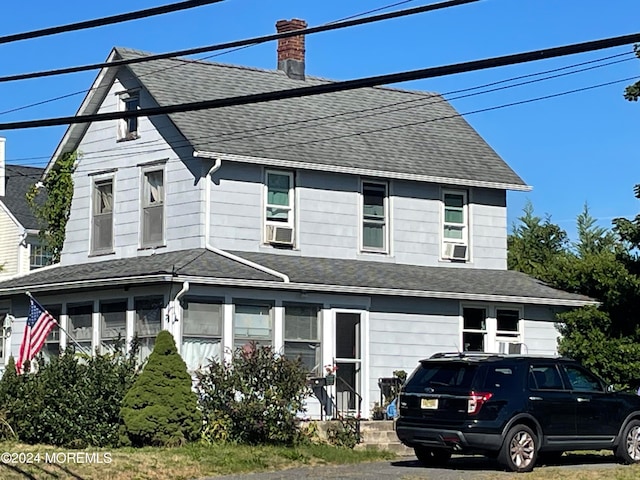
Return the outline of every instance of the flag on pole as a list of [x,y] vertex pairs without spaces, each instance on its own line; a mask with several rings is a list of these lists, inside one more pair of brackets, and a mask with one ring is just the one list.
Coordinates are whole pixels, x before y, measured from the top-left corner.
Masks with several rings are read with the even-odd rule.
[[30,309],[22,341],[19,352],[18,360],[16,364],[16,370],[18,374],[22,374],[23,366],[24,362],[32,360],[42,348],[49,333],[57,323],[53,316],[48,312],[36,301],[30,297]]

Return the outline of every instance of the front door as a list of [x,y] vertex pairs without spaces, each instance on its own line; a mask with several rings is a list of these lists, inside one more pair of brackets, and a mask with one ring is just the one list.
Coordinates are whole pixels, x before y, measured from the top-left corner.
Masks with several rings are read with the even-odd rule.
[[361,411],[362,369],[362,347],[361,343],[362,335],[362,313],[348,312],[336,312],[335,319],[335,358],[336,376],[335,387],[337,408],[343,414],[357,414]]

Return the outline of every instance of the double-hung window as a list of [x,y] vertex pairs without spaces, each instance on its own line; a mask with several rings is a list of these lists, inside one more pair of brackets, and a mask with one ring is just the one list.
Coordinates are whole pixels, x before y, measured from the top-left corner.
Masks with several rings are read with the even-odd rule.
[[267,305],[236,304],[234,316],[234,347],[241,347],[253,342],[261,346],[271,345],[273,341],[273,321],[271,313],[271,307]]
[[485,308],[463,308],[463,328],[462,335],[463,351],[472,351],[485,352],[485,342],[487,334],[487,317]]
[[309,372],[314,372],[319,375],[322,374],[321,369],[321,337],[320,331],[321,325],[319,320],[320,312],[320,307],[315,305],[285,305],[284,330],[284,351],[286,356],[295,359],[299,358],[306,367]]
[[387,186],[385,183],[363,182],[362,185],[362,251],[387,252],[388,210],[387,207]]
[[189,371],[194,371],[202,367],[206,367],[210,361],[222,361],[223,306],[221,302],[217,302],[194,298],[188,298],[183,302],[182,343],[181,354]]
[[89,303],[87,304],[81,304],[69,305],[67,309],[68,317],[68,327],[69,335],[76,341],[78,345],[71,341],[76,347],[79,346],[87,352],[93,353],[92,345],[93,335],[93,324],[92,319],[93,305]]
[[164,245],[164,210],[165,202],[164,173],[164,169],[143,170],[142,181],[143,179],[142,192],[142,236],[141,243],[142,247],[152,247]]
[[28,241],[29,246],[30,264],[30,270],[34,270],[51,264],[52,262],[52,254],[50,249],[45,246],[40,244],[39,240],[33,238],[29,238]]
[[[118,141],[134,140],[139,138],[138,125],[138,116],[131,116],[120,120],[118,128]],[[122,92],[118,94],[120,105],[120,111],[125,112],[134,112],[138,110],[140,105],[139,96],[139,91],[132,91]]]
[[107,179],[95,180],[93,186],[92,230],[92,253],[110,253],[113,249],[113,177]]
[[111,300],[100,302],[100,307],[101,329],[100,335],[101,341],[101,349],[102,353],[120,351],[124,351],[126,344],[126,327],[127,305],[127,300]]
[[498,353],[520,353],[520,345],[522,341],[520,330],[521,321],[520,320],[520,311],[515,309],[502,309],[498,308],[496,311],[496,340],[498,344]]
[[265,239],[266,243],[285,245],[293,245],[294,238],[293,234],[294,230],[294,177],[292,172],[275,171],[267,170],[265,173]]
[[468,248],[468,214],[467,195],[466,191],[457,191],[447,190],[443,192],[442,204],[443,206],[443,254],[443,258],[457,260],[466,260]]
[[162,313],[164,302],[163,296],[151,296],[149,297],[140,297],[134,299],[135,316],[135,334],[138,339],[140,347],[139,355],[141,360],[145,360],[152,352],[157,334],[162,330]]

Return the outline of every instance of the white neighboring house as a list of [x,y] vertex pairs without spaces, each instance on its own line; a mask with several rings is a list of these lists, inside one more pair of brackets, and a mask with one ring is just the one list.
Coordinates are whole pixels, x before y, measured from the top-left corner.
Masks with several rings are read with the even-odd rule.
[[[526,191],[530,188],[444,99],[437,94],[388,88],[363,89],[250,105],[73,125],[68,129],[46,170],[56,168],[55,159],[65,152],[81,152],[74,174],[74,193],[60,265],[0,283],[0,302],[6,302],[17,321],[10,348],[16,354],[28,308],[26,290],[34,294],[85,348],[107,350],[117,338],[140,337],[146,355],[159,329],[171,331],[190,370],[252,341],[303,359],[312,374],[323,377],[325,365],[337,365],[336,382],[328,391],[340,410],[361,411],[365,419],[379,396],[378,379],[399,370],[412,371],[419,360],[440,351],[556,353],[558,333],[554,324],[557,311],[594,303],[590,298],[554,289],[522,273],[507,270],[507,190]],[[278,48],[278,71],[179,59],[167,59],[103,68],[77,112],[81,115],[138,109],[325,84],[329,81],[304,75],[304,38],[300,37]],[[146,59],[147,53],[115,47],[108,59]],[[44,351],[51,355],[70,343],[65,334],[50,337]],[[319,406],[310,398],[309,414],[319,416]]]
[[[39,226],[26,200],[26,195],[31,186],[39,180],[44,170],[40,168],[11,165],[5,165],[5,139],[0,137],[0,280],[20,275],[49,264],[51,258],[41,246],[38,238]],[[10,310],[10,303],[5,300],[0,300],[0,324],[2,328],[2,338],[0,342],[0,368],[4,365],[5,353],[8,349],[5,344],[11,330],[11,322],[7,320],[7,315]]]

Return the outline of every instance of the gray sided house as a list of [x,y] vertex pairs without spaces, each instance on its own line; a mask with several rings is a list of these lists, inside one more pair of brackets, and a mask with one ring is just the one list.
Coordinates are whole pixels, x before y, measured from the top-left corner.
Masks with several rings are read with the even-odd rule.
[[[74,195],[60,264],[0,284],[0,297],[16,318],[10,343],[12,354],[17,354],[28,306],[27,289],[58,318],[67,331],[86,348],[106,350],[119,338],[140,337],[146,356],[159,329],[172,331],[185,362],[192,371],[252,341],[302,359],[315,377],[337,365],[336,383],[328,390],[341,410],[361,410],[365,418],[379,396],[378,379],[401,369],[411,371],[420,359],[439,351],[471,350],[555,354],[557,335],[553,320],[557,311],[590,303],[590,299],[550,288],[523,274],[506,270],[506,191],[530,189],[440,95],[389,88],[364,89],[248,105],[74,125],[67,130],[46,171],[50,171],[60,153],[79,151],[74,177]],[[324,84],[329,81],[304,75],[304,60],[280,48],[278,70],[272,71],[174,58],[102,69],[78,113],[82,114],[127,111]],[[71,342],[64,333],[51,336],[45,348],[49,356]],[[116,47],[108,59],[140,59],[149,54]],[[320,415],[318,401],[309,399],[309,416]]]

